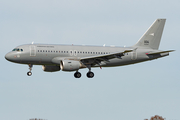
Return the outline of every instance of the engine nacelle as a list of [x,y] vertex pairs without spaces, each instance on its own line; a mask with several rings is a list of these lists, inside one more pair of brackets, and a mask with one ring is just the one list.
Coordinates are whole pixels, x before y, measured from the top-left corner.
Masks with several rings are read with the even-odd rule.
[[75,71],[79,69],[80,67],[81,69],[81,65],[79,61],[69,60],[65,60],[60,62],[60,67],[62,71]]
[[43,71],[48,72],[53,72],[60,71],[60,66],[47,65],[43,65],[42,67]]

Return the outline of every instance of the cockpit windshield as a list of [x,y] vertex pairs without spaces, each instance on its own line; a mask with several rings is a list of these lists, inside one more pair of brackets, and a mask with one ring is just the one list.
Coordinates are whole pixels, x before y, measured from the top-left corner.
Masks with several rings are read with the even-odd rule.
[[16,48],[11,51],[23,51],[23,49],[17,48]]

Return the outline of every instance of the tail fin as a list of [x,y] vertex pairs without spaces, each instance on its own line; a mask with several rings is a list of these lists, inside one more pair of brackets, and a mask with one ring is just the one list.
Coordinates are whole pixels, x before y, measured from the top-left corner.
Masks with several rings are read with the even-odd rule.
[[159,47],[159,43],[160,45],[161,38],[163,31],[166,19],[157,19],[150,27],[145,33],[134,46],[135,46],[139,47],[138,46],[150,48],[154,49],[158,49]]

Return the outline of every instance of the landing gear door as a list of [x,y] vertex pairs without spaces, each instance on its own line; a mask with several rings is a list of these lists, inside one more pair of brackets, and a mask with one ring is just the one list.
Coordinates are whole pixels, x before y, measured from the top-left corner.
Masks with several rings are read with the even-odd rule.
[[36,49],[34,45],[31,45],[30,48],[30,56],[36,56]]

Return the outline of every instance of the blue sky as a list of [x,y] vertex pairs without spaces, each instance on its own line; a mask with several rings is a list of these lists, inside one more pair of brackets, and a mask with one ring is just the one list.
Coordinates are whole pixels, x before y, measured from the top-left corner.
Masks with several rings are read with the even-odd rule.
[[[19,0],[14,1],[12,0],[4,1],[0,0],[0,31],[1,49],[0,53],[1,57],[0,96],[0,119],[5,120],[28,120],[31,118],[40,118],[50,120],[102,120],[122,120],[139,120],[150,119],[151,116],[160,115],[164,117],[168,120],[180,120],[180,100],[179,61],[180,39],[179,32],[180,28],[179,24],[180,18],[180,0],[138,0],[132,1],[128,0],[124,1],[115,0],[111,1],[105,0],[93,0],[89,1],[77,0],[53,0],[49,1],[45,0],[27,0],[29,1]],[[101,69],[97,68],[92,69],[95,74],[94,79],[88,79],[86,76],[87,69],[80,70],[82,77],[81,79],[75,79],[72,72],[61,72],[49,73],[43,72],[41,66],[33,66],[33,74],[30,78],[26,74],[28,70],[28,66],[8,62],[4,58],[5,54],[17,46],[23,44],[27,44],[33,42],[37,43],[66,44],[105,45],[130,46],[135,44],[148,28],[157,18],[165,18],[167,19],[160,46],[160,50],[176,50],[167,57],[155,60],[128,66]]]

